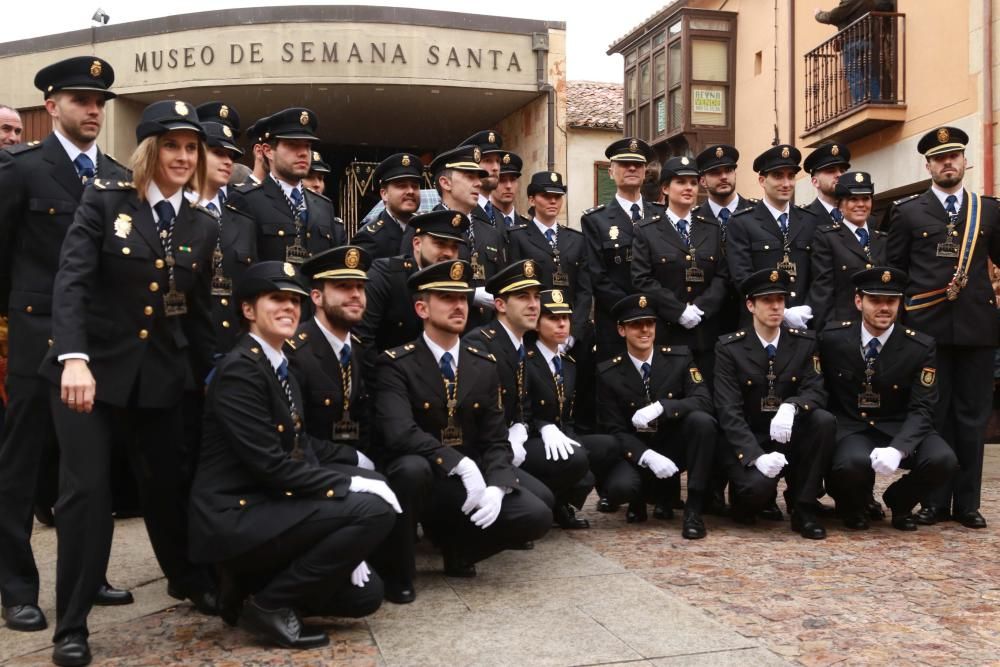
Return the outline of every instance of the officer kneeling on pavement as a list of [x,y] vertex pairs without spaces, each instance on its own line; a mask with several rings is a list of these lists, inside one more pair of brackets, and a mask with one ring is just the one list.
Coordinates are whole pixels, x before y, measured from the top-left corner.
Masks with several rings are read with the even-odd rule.
[[400,509],[394,493],[375,473],[335,463],[337,450],[330,441],[308,435],[303,425],[303,396],[281,347],[296,332],[305,290],[293,265],[286,262],[261,262],[248,269],[236,292],[246,333],[219,363],[207,395],[201,456],[192,489],[190,511],[191,553],[193,560],[217,564],[220,575],[220,613],[227,624],[237,624],[257,637],[287,648],[310,648],[329,644],[325,632],[302,625],[301,616],[324,615],[358,617],[370,614],[380,606],[383,596],[382,582],[363,562],[388,534]]
[[766,269],[751,274],[741,285],[753,325],[721,337],[716,347],[715,407],[722,431],[731,448],[725,452],[730,479],[734,519],[742,523],[752,523],[761,511],[773,504],[780,475],[784,475],[788,487],[785,493],[786,503],[792,515],[792,529],[809,539],[824,539],[827,533],[815,516],[814,508],[833,449],[836,422],[832,414],[825,410],[826,394],[815,338],[811,332],[782,326],[790,284],[789,275],[782,270]]
[[876,474],[891,475],[901,467],[912,471],[891,484],[882,496],[892,513],[892,527],[908,532],[918,528],[911,512],[922,496],[946,485],[959,466],[955,453],[934,429],[933,415],[939,392],[936,380],[936,347],[933,337],[895,324],[908,279],[905,272],[880,265],[853,275],[856,292],[854,300],[861,319],[830,323],[820,335],[819,345],[829,397],[829,408],[837,419],[837,443],[826,485],[847,528],[863,530],[870,526],[864,509],[871,495]]

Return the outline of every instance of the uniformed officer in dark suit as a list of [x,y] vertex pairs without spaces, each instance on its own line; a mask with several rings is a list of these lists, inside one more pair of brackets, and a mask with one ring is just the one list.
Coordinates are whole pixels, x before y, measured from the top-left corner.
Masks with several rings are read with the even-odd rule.
[[[366,250],[374,260],[399,255],[402,241],[408,222],[416,213],[420,205],[420,192],[423,164],[417,156],[409,153],[397,153],[386,158],[376,167],[373,178],[378,184],[380,196],[385,207],[376,220],[359,229],[352,239],[352,243]],[[404,254],[410,252],[408,247]]]
[[621,336],[626,340],[626,353],[600,363],[598,367],[598,426],[600,431],[614,435],[619,439],[629,468],[615,467],[605,480],[602,491],[611,503],[629,502],[627,521],[646,521],[646,500],[651,496],[661,503],[665,485],[661,482],[684,470],[688,471],[687,492],[681,535],[688,540],[704,538],[707,530],[701,517],[717,435],[717,423],[711,415],[711,396],[687,346],[655,345],[656,316],[651,297],[640,293],[621,299],[613,309]]
[[635,138],[626,138],[614,142],[607,147],[605,154],[611,162],[609,172],[617,187],[615,199],[585,211],[581,219],[581,225],[588,249],[588,260],[594,297],[595,334],[598,361],[606,359],[624,352],[624,341],[618,334],[616,321],[611,312],[612,306],[634,291],[631,272],[633,231],[640,222],[660,220],[664,214],[664,206],[642,199],[640,191],[645,177],[646,163],[656,159],[655,152],[646,142]]
[[331,200],[302,187],[301,179],[308,175],[311,162],[312,144],[320,140],[315,136],[318,120],[312,111],[302,108],[289,108],[270,116],[263,127],[256,128],[263,138],[263,153],[270,168],[269,175],[259,184],[248,184],[233,191],[230,198],[234,207],[253,218],[257,226],[257,247],[260,261],[289,261],[299,265],[312,254],[346,243],[346,234],[343,223],[334,213]]
[[714,363],[714,344],[720,333],[720,318],[728,290],[728,270],[723,250],[721,227],[715,219],[693,214],[692,209],[697,197],[699,172],[693,159],[686,157],[673,157],[666,161],[661,172],[661,181],[667,197],[665,216],[659,220],[640,223],[633,239],[632,279],[635,288],[651,298],[657,315],[657,343],[688,346],[694,357],[696,364],[711,389]]
[[817,224],[822,225],[830,221],[840,223],[843,219],[843,213],[838,207],[837,185],[842,175],[850,169],[850,150],[845,144],[831,143],[818,147],[805,158],[802,166],[810,175],[812,184],[816,190],[818,196],[806,207],[815,216]]
[[[0,152],[0,298],[0,314],[8,318],[9,354],[6,385],[8,400],[0,454],[0,588],[5,625],[14,630],[42,630],[47,622],[37,605],[39,580],[30,544],[33,505],[39,496],[46,510],[54,505],[57,482],[57,445],[49,401],[49,384],[36,374],[51,341],[52,294],[62,243],[87,184],[97,177],[116,183],[129,179],[126,169],[100,150],[95,142],[104,119],[104,102],[116,96],[109,89],[115,79],[112,67],[100,58],[82,55],[50,65],[37,72],[34,84],[43,92],[47,109],[52,118],[53,132],[41,142],[12,146]],[[103,583],[98,592],[97,604],[132,602],[130,593],[113,589]],[[47,487],[36,495],[36,483]]]
[[961,129],[942,126],[925,134],[917,148],[924,155],[933,186],[926,193],[897,202],[891,209],[887,256],[889,265],[908,272],[911,281],[906,290],[903,323],[935,338],[937,345],[937,377],[940,398],[935,413],[935,429],[956,451],[960,468],[952,484],[926,495],[916,521],[929,524],[952,514],[957,521],[970,528],[985,528],[986,522],[979,511],[985,430],[990,416],[995,348],[998,340],[998,318],[988,261],[1000,262],[1000,214],[996,199],[978,196],[963,187],[968,137]]
[[805,304],[811,279],[810,256],[817,219],[812,213],[802,207],[790,205],[794,192],[795,175],[799,170],[800,152],[794,147],[782,144],[767,150],[756,158],[753,165],[765,196],[751,208],[737,211],[728,226],[726,248],[731,280],[739,286],[753,273],[765,269],[776,269],[789,273],[790,286],[785,312],[785,324],[792,328],[803,329],[812,317],[811,308]]
[[[200,203],[214,213],[221,215],[222,208],[228,199],[228,183],[231,177],[232,165],[245,154],[236,144],[240,134],[240,118],[237,109],[226,103],[215,101],[196,106],[196,113],[206,132],[206,147],[209,153],[214,153],[221,159],[230,158],[228,165],[214,164],[209,156],[207,182],[202,184],[202,199]],[[218,176],[212,173],[214,167],[219,171]]]
[[787,481],[786,501],[792,516],[792,529],[809,539],[824,539],[827,533],[814,514],[816,498],[821,495],[823,478],[833,451],[836,421],[825,408],[827,398],[814,333],[783,326],[784,305],[791,288],[790,277],[786,272],[771,268],[753,273],[741,286],[754,321],[750,327],[720,337],[716,350],[715,408],[723,434],[729,444],[728,457],[733,515],[739,522],[752,523],[760,511],[773,504],[779,476],[783,474]]
[[182,192],[204,178],[203,132],[192,107],[181,101],[161,101],[145,108],[136,131],[138,146],[132,160],[134,182],[96,180],[86,191],[63,243],[53,294],[53,343],[39,371],[52,383],[51,405],[60,447],[60,492],[57,507],[57,625],[53,658],[55,664],[84,664],[90,660],[86,620],[109,558],[112,525],[109,462],[113,433],[120,428],[138,484],[147,529],[156,557],[168,580],[168,593],[180,599],[190,598],[202,612],[216,612],[215,588],[206,571],[191,564],[187,558],[186,491],[181,452],[181,401],[184,389],[208,374],[215,345],[210,316],[210,266],[218,227],[213,215],[186,202]]
[[467,239],[468,218],[456,212],[440,210],[414,216],[407,225],[413,232],[410,238],[410,252],[403,255],[375,260],[368,272],[366,287],[366,307],[364,317],[355,331],[365,348],[365,376],[369,375],[374,367],[375,359],[384,350],[399,346],[418,337],[422,329],[421,322],[409,301],[400,297],[407,293],[407,281],[415,272],[438,262],[456,260]]
[[844,172],[836,188],[836,193],[841,222],[820,223],[817,228],[811,253],[811,269],[812,281],[806,302],[811,306],[818,329],[831,322],[856,319],[857,310],[854,301],[856,289],[852,278],[856,272],[886,263],[886,233],[872,228],[869,221],[875,187],[867,172]]
[[322,156],[319,152],[314,150],[311,155],[311,161],[308,175],[302,181],[304,187],[319,195],[325,195],[326,186],[325,177],[332,172],[330,165],[323,160]]
[[[576,443],[550,429],[531,432],[533,421],[531,411],[533,390],[528,369],[528,351],[533,345],[540,309],[539,291],[542,286],[539,269],[532,259],[512,263],[487,282],[487,289],[496,299],[496,320],[466,334],[463,342],[487,350],[496,358],[508,441],[513,453],[513,464],[542,482],[555,498],[555,504],[564,506],[574,502],[580,507],[593,486],[586,452]],[[536,495],[547,496],[543,491],[536,491]]]
[[[522,158],[514,153],[505,151],[500,157],[498,185],[490,195],[490,201],[493,211],[494,222],[497,227],[508,231],[518,224],[522,216],[515,209],[515,205],[523,164]],[[506,242],[510,243],[509,237]]]
[[496,358],[481,347],[461,343],[460,336],[465,329],[472,273],[471,265],[463,260],[434,264],[412,275],[409,281],[415,310],[424,324],[424,332],[409,344],[388,350],[379,357],[375,372],[375,422],[386,458],[421,457],[432,470],[433,482],[427,509],[420,518],[428,535],[443,551],[445,575],[461,577],[476,576],[475,563],[503,550],[544,536],[552,521],[551,505],[520,483],[531,476],[515,468],[505,426]]
[[855,303],[860,319],[830,323],[818,337],[830,410],[837,419],[837,442],[826,484],[847,527],[867,530],[869,524],[865,509],[871,495],[876,473],[889,476],[901,467],[912,471],[891,484],[882,496],[892,512],[892,526],[906,532],[918,529],[911,512],[925,493],[948,483],[958,466],[956,455],[933,427],[933,412],[938,399],[935,342],[930,336],[895,324],[908,278],[904,272],[880,265],[853,274],[856,290]]
[[462,146],[474,146],[479,148],[480,153],[479,166],[486,174],[481,180],[477,205],[472,212],[472,217],[484,219],[500,229],[502,235],[505,228],[502,223],[498,224],[496,219],[497,213],[491,200],[491,196],[499,184],[500,170],[504,153],[502,136],[494,130],[482,130],[465,139],[458,144]]
[[382,585],[364,561],[390,530],[399,502],[377,474],[344,465],[340,450],[328,439],[311,435],[301,408],[307,402],[282,350],[284,340],[294,335],[305,291],[293,266],[286,262],[261,262],[248,270],[236,293],[245,330],[234,349],[220,362],[207,394],[204,442],[190,501],[191,555],[196,561],[215,564],[221,569],[222,616],[227,623],[240,626],[254,636],[286,648],[310,648],[329,644],[325,631],[302,625],[300,615],[365,616],[381,605]]
[[246,136],[249,149],[253,157],[253,165],[249,180],[242,185],[261,184],[270,172],[270,165],[264,153],[264,133],[268,124],[269,116],[265,116],[252,123],[247,129]]

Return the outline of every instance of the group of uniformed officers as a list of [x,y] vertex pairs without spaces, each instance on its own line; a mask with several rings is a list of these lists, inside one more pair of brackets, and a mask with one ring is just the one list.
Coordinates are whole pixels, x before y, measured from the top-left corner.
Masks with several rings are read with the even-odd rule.
[[[819,194],[809,207],[791,205],[801,153],[790,145],[775,145],[753,161],[764,198],[745,199],[736,192],[737,150],[722,144],[664,162],[659,180],[662,203],[641,196],[652,147],[631,137],[607,147],[615,198],[582,214],[582,232],[558,223],[567,189],[562,174],[546,171],[530,176],[527,215],[513,209],[523,164],[495,131],[482,131],[436,157],[429,167],[442,204],[418,215],[423,164],[409,152],[390,155],[374,171],[385,211],[348,241],[330,200],[303,185],[329,169],[313,149],[318,119],[310,109],[285,108],[246,130],[254,168],[243,185],[231,185],[240,128],[238,111],[225,103],[156,102],[143,110],[127,170],[96,147],[114,72],[101,58],[78,57],[49,65],[35,76],[54,126],[48,138],[0,151],[0,304],[10,329],[9,407],[0,456],[0,591],[7,628],[28,631],[45,629],[30,541],[32,511],[47,452],[58,451],[56,665],[88,664],[87,617],[93,604],[128,604],[133,598],[106,580],[112,533],[111,449],[123,445],[136,478],[148,533],[171,595],[282,647],[324,646],[328,636],[301,621],[313,615],[359,616],[415,598],[414,546],[420,535],[441,550],[446,576],[474,577],[476,563],[505,549],[530,549],[554,524],[568,530],[590,526],[578,512],[595,488],[602,513],[625,509],[628,523],[668,517],[683,507],[682,537],[705,538],[704,513],[726,511],[739,523],[784,519],[776,501],[780,477],[793,530],[812,540],[826,537],[821,517],[834,511],[848,528],[862,530],[885,513],[873,496],[874,477],[908,469],[882,494],[894,528],[909,531],[950,517],[971,529],[986,527],[979,510],[984,433],[990,408],[997,313],[986,261],[1000,259],[998,202],[963,189],[966,133],[947,126],[930,132],[918,143],[933,184],[928,192],[894,203],[887,230],[877,229],[871,216],[875,187],[867,173],[851,171],[847,145],[822,145],[803,162]],[[683,504],[678,478],[688,472]]]

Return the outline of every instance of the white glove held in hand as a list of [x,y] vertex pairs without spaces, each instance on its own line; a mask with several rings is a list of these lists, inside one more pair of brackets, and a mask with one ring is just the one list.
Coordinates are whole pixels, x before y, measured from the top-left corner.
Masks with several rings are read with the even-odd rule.
[[508,439],[513,451],[513,465],[519,468],[526,458],[526,451],[524,444],[528,438],[526,425],[522,423],[513,423],[508,430]]
[[671,477],[677,473],[679,469],[670,459],[653,450],[647,450],[640,458],[639,464],[648,468],[652,471],[657,478],[664,479]]
[[362,561],[353,571],[350,576],[351,583],[356,587],[363,588],[368,581],[369,581],[371,572],[365,561]]
[[663,413],[664,409],[660,402],[656,401],[634,412],[632,419],[632,423],[635,428],[639,429],[648,427],[649,423],[657,418]]
[[775,451],[758,457],[754,462],[754,466],[764,475],[769,478],[775,478],[787,464],[787,458],[780,452]]
[[358,476],[352,476],[349,488],[350,492],[370,493],[378,496],[393,507],[397,514],[403,512],[394,493],[391,489],[384,481]]
[[477,465],[469,457],[463,457],[455,467],[450,471],[449,476],[456,475],[460,477],[467,494],[467,497],[461,509],[463,513],[468,514],[477,506],[481,495],[486,487],[485,481]]
[[813,317],[811,307],[807,305],[790,307],[786,309],[784,315],[784,323],[791,328],[800,329],[805,329],[809,320]]
[[476,306],[484,307],[492,309],[495,307],[494,299],[493,295],[486,291],[485,287],[477,287],[475,290],[473,301]]
[[479,509],[471,516],[471,521],[477,526],[483,529],[487,528],[495,522],[500,512],[503,498],[505,494],[502,488],[494,486],[488,486],[482,494],[478,505]]
[[362,452],[359,450],[357,454],[358,461],[357,466],[363,469],[374,471],[375,469],[375,465],[373,461]]
[[772,440],[784,444],[790,442],[795,414],[795,406],[789,403],[784,403],[779,408],[770,425],[769,433]]
[[899,450],[890,446],[888,447],[876,448],[871,452],[870,457],[872,468],[876,473],[886,475],[895,473],[899,466],[903,457],[903,453]]
[[704,312],[699,308],[693,304],[689,304],[678,319],[678,323],[686,329],[692,329],[700,323]]
[[572,454],[574,446],[580,447],[580,444],[567,437],[555,424],[549,424],[542,427],[540,432],[544,445],[546,456],[546,460],[568,460]]

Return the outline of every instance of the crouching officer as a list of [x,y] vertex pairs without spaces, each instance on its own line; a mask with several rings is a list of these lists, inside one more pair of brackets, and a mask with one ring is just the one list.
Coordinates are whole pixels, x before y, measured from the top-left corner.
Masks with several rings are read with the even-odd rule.
[[820,336],[820,348],[831,411],[837,418],[837,443],[827,485],[847,528],[866,529],[870,526],[864,509],[871,495],[876,474],[891,475],[901,466],[912,471],[890,485],[882,496],[892,513],[892,527],[906,532],[918,529],[911,512],[921,496],[947,484],[958,467],[957,456],[933,427],[933,412],[939,396],[936,380],[936,348],[934,338],[910,329],[894,328],[908,278],[903,271],[881,266],[854,273],[855,305],[861,316],[859,320],[830,323]]
[[717,423],[711,415],[712,405],[710,394],[688,348],[684,346],[655,346],[656,312],[649,298],[641,293],[621,299],[612,307],[612,314],[618,322],[619,335],[625,339],[627,353],[598,364],[598,430],[615,435],[619,439],[626,459],[634,468],[617,468],[611,472],[602,490],[611,503],[629,502],[627,521],[644,521],[646,517],[646,496],[641,486],[654,487],[658,502],[663,500],[665,485],[653,482],[667,479],[684,470],[688,471],[688,496],[685,505],[682,536],[687,539],[699,539],[707,536],[701,513],[717,436]]
[[399,503],[385,482],[350,467],[331,467],[339,458],[331,441],[311,436],[303,423],[304,397],[281,349],[286,339],[296,334],[304,291],[295,268],[288,262],[261,262],[248,270],[236,293],[246,331],[234,348],[219,364],[207,394],[203,445],[191,495],[190,526],[192,559],[220,566],[222,617],[257,637],[287,648],[309,648],[329,644],[325,632],[302,625],[300,615],[364,616],[377,610],[383,597],[382,583],[363,562],[390,532]]
[[[420,519],[430,538],[442,548],[446,576],[475,577],[475,563],[507,548],[542,537],[550,527],[553,515],[548,505],[519,483],[524,475],[513,466],[500,399],[500,384],[495,357],[480,347],[461,343],[460,336],[466,327],[473,267],[467,262],[459,260],[435,264],[416,272],[409,280],[415,310],[423,323],[424,332],[412,342],[380,354],[375,367],[376,425],[387,460],[403,457],[422,460],[432,469],[434,477],[427,510]],[[419,518],[407,509],[414,522]]]
[[792,516],[792,529],[809,539],[824,539],[827,533],[814,514],[815,500],[819,495],[833,449],[836,422],[832,414],[825,410],[826,392],[814,336],[811,332],[782,326],[790,284],[789,275],[782,270],[764,269],[750,275],[741,285],[753,325],[721,337],[716,347],[715,407],[722,431],[732,449],[726,452],[733,502],[733,517],[743,523],[752,523],[759,512],[773,503],[780,474],[784,474],[787,484],[786,501]]

